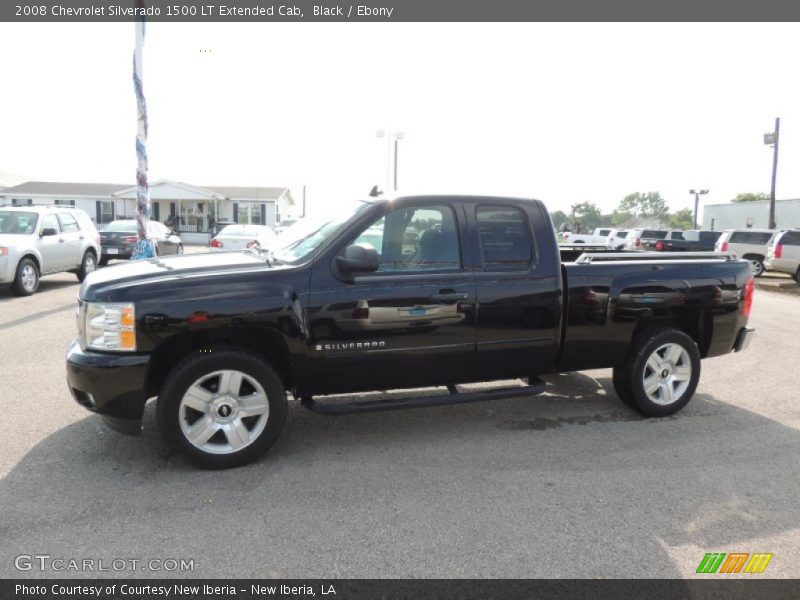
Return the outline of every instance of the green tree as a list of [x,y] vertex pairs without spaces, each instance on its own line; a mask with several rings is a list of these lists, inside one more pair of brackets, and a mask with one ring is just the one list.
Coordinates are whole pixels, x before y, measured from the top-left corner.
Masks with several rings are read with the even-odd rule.
[[685,208],[667,216],[667,226],[672,229],[682,229],[684,230],[693,228],[694,222],[692,210]]
[[617,209],[613,211],[611,218],[611,222],[616,226],[625,226],[633,217],[632,213],[625,212]]
[[571,207],[571,222],[576,225],[575,231],[588,231],[602,224],[602,214],[599,208],[592,203],[587,202],[573,204]]
[[765,193],[741,193],[732,199],[732,202],[737,203],[743,202],[764,201],[770,201],[770,195]]
[[561,210],[557,210],[550,213],[551,218],[553,225],[556,230],[559,230],[562,224],[566,223],[568,220],[568,215]]
[[647,192],[645,193],[637,192],[628,195],[619,203],[618,210],[619,213],[625,213],[633,217],[662,220],[668,215],[668,207],[665,201],[658,192]]

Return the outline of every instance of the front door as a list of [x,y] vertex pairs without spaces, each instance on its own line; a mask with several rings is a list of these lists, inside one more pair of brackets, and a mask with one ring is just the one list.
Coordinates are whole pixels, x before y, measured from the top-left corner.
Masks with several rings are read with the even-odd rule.
[[[40,237],[37,243],[42,260],[41,270],[43,274],[57,272],[67,268],[67,263],[69,255],[57,216],[51,213],[43,215],[40,220],[38,232]],[[51,229],[55,231],[56,235],[41,236],[45,229]]]
[[466,224],[463,212],[446,203],[415,203],[392,209],[391,205],[353,238],[341,244],[338,252],[351,243],[371,244],[381,256],[378,272],[357,276],[351,282],[330,278],[331,266],[327,260],[316,264],[312,276],[309,312],[310,350],[315,377],[314,393],[417,387],[460,380],[473,358],[475,350],[475,328],[473,314],[475,291],[472,273],[464,267],[463,249],[459,234]]

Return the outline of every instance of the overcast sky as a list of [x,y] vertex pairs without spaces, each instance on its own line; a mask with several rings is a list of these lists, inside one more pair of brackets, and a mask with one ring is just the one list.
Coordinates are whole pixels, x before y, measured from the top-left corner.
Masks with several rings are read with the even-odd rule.
[[[306,183],[311,210],[362,195],[385,178],[386,144],[375,136],[377,128],[403,130],[399,160],[400,192],[453,192],[538,197],[554,211],[587,200],[610,212],[626,193],[659,190],[674,210],[690,206],[689,187],[710,188],[707,203],[725,202],[740,192],[769,192],[772,153],[761,137],[782,116],[781,158],[778,175],[778,198],[800,197],[800,27],[796,24],[309,24],[189,24],[151,23],[146,34],[144,86],[150,115],[150,176],[203,185],[289,185],[297,199]],[[135,105],[130,74],[134,24],[1,24],[0,36],[0,172],[18,174],[29,179],[134,183]]]

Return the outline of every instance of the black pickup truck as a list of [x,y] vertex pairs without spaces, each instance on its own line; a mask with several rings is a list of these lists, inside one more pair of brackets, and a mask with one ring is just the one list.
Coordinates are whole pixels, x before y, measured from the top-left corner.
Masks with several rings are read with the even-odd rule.
[[714,251],[717,238],[723,233],[719,231],[691,230],[683,231],[680,239],[662,239],[651,243],[654,250],[660,252],[683,252]]
[[[336,218],[303,220],[277,238],[282,244],[272,250],[187,255],[132,262],[97,271],[87,278],[79,293],[78,335],[67,351],[67,380],[74,399],[119,431],[140,433],[145,402],[157,396],[157,423],[168,442],[204,467],[243,465],[265,451],[281,433],[287,413],[287,389],[308,409],[327,414],[355,413],[533,395],[545,390],[540,374],[612,367],[614,387],[623,403],[653,418],[679,411],[695,393],[702,359],[744,349],[752,336],[747,324],[753,296],[753,282],[749,264],[732,256],[707,254],[595,253],[563,265],[548,212],[540,201],[490,197],[421,196],[359,202],[339,207]],[[448,389],[373,401],[344,402],[323,396],[372,390],[437,387]],[[524,379],[527,385],[501,386],[469,392],[457,387],[461,383]]]

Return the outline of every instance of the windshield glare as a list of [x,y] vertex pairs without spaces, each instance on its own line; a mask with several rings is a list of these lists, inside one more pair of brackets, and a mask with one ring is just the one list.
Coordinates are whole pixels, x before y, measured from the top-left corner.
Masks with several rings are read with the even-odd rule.
[[23,235],[31,235],[35,230],[37,219],[37,213],[32,212],[0,211],[0,234]]
[[341,227],[357,213],[369,206],[368,202],[359,201],[349,203],[337,208],[336,213],[323,216],[307,217],[299,220],[279,234],[276,238],[276,249],[272,252],[272,256],[279,261],[287,263],[298,263],[302,262],[311,256],[317,248],[337,234]]

